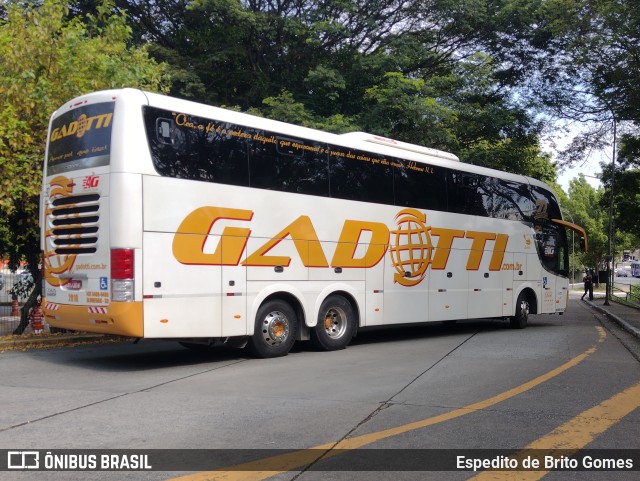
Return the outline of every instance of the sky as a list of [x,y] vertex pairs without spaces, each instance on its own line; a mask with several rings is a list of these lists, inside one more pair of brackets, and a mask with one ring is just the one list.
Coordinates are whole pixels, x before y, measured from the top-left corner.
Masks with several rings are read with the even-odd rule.
[[566,193],[568,192],[569,184],[571,180],[578,177],[580,173],[584,174],[588,183],[595,188],[601,187],[600,179],[594,178],[601,172],[601,168],[599,164],[602,160],[610,162],[610,155],[607,159],[607,156],[599,153],[599,155],[594,155],[587,160],[585,164],[568,169],[565,169],[558,177],[558,182]]
[[[601,171],[600,162],[611,163],[611,146],[602,151],[595,151],[591,153],[584,163],[576,165],[571,168],[565,168],[558,176],[558,182],[566,193],[568,192],[569,184],[572,179],[577,178],[580,173],[584,174],[588,183],[595,188],[601,187],[600,179],[595,178]],[[557,137],[542,142],[542,147],[543,151],[550,152],[554,161],[557,157],[557,152],[565,148],[570,142],[574,135],[578,133],[579,128],[575,127],[570,127],[562,137]]]

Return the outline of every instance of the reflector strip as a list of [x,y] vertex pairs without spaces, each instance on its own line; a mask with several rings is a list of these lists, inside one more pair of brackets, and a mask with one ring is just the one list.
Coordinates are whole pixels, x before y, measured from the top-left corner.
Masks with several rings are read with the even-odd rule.
[[94,314],[106,314],[109,312],[108,311],[106,307],[97,307],[91,306],[89,307],[88,308],[88,312]]

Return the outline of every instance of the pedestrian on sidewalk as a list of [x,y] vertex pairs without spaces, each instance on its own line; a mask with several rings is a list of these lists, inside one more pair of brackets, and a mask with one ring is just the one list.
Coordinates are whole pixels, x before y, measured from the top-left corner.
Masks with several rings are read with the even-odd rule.
[[591,291],[592,280],[591,275],[588,270],[583,277],[584,289],[584,293],[581,298],[581,300],[584,300],[585,295],[589,294]]

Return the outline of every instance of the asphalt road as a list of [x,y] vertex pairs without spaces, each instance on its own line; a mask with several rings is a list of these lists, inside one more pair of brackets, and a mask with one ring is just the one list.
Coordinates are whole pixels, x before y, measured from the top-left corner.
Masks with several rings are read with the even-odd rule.
[[[499,472],[479,474],[464,468],[435,473],[430,467],[472,449],[489,449],[486,456],[557,447],[575,450],[592,449],[609,457],[628,455],[624,449],[635,449],[635,471],[534,471],[519,479],[574,480],[636,480],[640,469],[640,359],[638,340],[623,333],[575,299],[564,316],[533,316],[525,330],[512,330],[502,321],[471,321],[450,325],[440,324],[363,333],[344,351],[324,353],[302,344],[286,357],[268,360],[249,359],[243,351],[217,350],[200,355],[169,342],[97,345],[0,353],[0,449],[22,450],[27,449],[215,449],[221,455],[232,449],[250,450],[253,457],[269,458],[268,449],[319,449],[285,456],[289,471],[272,468],[269,473],[238,471],[203,473],[197,468],[171,472],[0,472],[2,480],[150,480],[257,479],[300,480],[435,480],[502,479]],[[376,449],[362,466],[345,454],[315,462],[304,456],[336,453],[335,448]],[[398,465],[422,454],[425,471],[401,471]],[[408,449],[438,450],[413,452]],[[505,479],[515,479],[507,471]]]
[[616,276],[613,281],[617,284],[624,284],[629,285],[636,284],[640,283],[640,278],[632,277],[626,276],[628,277],[622,277]]

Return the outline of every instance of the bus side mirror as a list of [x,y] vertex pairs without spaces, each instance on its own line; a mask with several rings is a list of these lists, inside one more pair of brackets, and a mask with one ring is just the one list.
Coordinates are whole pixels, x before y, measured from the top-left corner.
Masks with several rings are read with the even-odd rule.
[[585,239],[584,237],[580,237],[579,242],[580,246],[580,250],[583,252],[587,252]]

